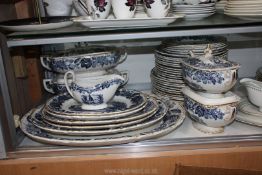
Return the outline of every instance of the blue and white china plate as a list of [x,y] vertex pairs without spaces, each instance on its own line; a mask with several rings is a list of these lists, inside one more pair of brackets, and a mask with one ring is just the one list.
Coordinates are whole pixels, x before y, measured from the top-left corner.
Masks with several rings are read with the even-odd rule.
[[71,129],[66,128],[62,128],[58,126],[51,125],[43,120],[43,117],[41,112],[42,108],[41,107],[36,110],[35,111],[31,116],[28,116],[27,120],[37,127],[47,132],[56,134],[65,135],[76,135],[80,136],[99,135],[112,134],[125,132],[139,129],[148,127],[159,121],[164,117],[167,112],[168,108],[166,106],[163,102],[159,101],[159,108],[157,112],[156,113],[145,120],[139,123],[136,123],[132,125],[126,126],[122,126],[114,128],[95,128],[95,126],[94,125],[92,129],[75,129],[71,128]]
[[43,143],[50,144],[72,146],[106,146],[111,145],[128,143],[140,141],[150,139],[156,138],[167,134],[173,131],[182,124],[185,118],[185,114],[184,109],[176,102],[172,101],[167,105],[169,108],[167,114],[158,122],[150,127],[130,132],[127,132],[119,134],[115,134],[99,136],[91,136],[85,137],[77,136],[72,136],[54,135],[47,132],[38,128],[31,123],[28,119],[32,114],[33,110],[29,112],[22,118],[20,127],[25,134],[32,139]]
[[107,108],[99,110],[84,110],[81,108],[81,104],[76,101],[68,94],[63,94],[55,96],[47,102],[43,111],[48,114],[57,117],[67,119],[90,120],[95,120],[112,119],[124,117],[135,113],[143,109],[146,104],[147,99],[144,94],[140,92],[135,90],[130,90],[122,89],[117,91],[113,99],[109,103]]
[[[49,115],[45,115],[41,114],[45,122],[51,125],[62,128],[73,129],[100,129],[111,128],[115,128],[133,125],[141,122],[145,120],[156,113],[158,109],[159,106],[156,100],[149,98],[147,104],[144,109],[136,113],[131,115],[124,118],[108,120],[98,120],[94,121],[84,120],[86,121],[80,120],[69,120],[57,118]],[[40,112],[41,113],[42,112],[38,110],[38,112]]]

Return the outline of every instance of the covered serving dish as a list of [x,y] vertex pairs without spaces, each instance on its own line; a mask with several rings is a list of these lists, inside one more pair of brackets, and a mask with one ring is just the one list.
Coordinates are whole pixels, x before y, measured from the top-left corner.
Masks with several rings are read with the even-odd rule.
[[86,72],[92,72],[96,71],[96,75],[101,75],[105,73],[107,69],[113,68],[114,67],[126,60],[127,54],[125,48],[121,48],[101,46],[89,46],[85,48],[69,49],[63,52],[59,52],[55,54],[41,56],[41,62],[43,66],[49,70],[54,71],[58,73],[65,73],[70,70],[77,73]]
[[193,53],[191,53],[191,57],[187,58],[181,60],[182,66],[182,71],[184,80],[193,90],[214,94],[218,94],[226,92],[232,88],[235,84],[237,80],[238,76],[238,70],[241,66],[239,64],[222,59],[213,58],[212,51],[209,47],[205,50],[205,55],[199,57],[195,57]]
[[232,122],[235,118],[237,110],[237,106],[241,98],[231,92],[227,92],[223,97],[219,98],[211,98],[204,93],[197,93],[189,88],[185,86],[182,90],[184,97],[184,105],[186,110],[193,121],[193,126],[197,129],[203,132],[208,133],[219,133],[224,131],[224,127]]

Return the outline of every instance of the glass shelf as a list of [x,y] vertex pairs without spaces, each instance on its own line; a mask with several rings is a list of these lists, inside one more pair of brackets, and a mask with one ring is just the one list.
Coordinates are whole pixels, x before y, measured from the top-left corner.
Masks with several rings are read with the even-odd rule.
[[60,29],[52,30],[29,32],[17,32],[7,35],[9,47],[30,45],[51,44],[59,43],[89,41],[122,40],[138,39],[159,38],[182,36],[205,35],[221,34],[238,33],[243,33],[262,32],[262,21],[248,21],[230,17],[222,14],[217,13],[217,14],[203,20],[195,21],[188,21],[180,19],[166,26],[159,26],[137,27],[126,27],[122,26],[117,28],[107,28],[89,29],[85,27],[75,24],[69,27]]

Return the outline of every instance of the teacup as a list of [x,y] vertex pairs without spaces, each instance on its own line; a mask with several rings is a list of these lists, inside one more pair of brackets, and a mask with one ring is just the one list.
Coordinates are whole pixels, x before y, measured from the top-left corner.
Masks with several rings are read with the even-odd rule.
[[92,14],[92,17],[95,19],[104,19],[108,17],[110,12],[111,6],[111,1],[109,0],[86,0],[86,2],[87,8],[90,14]]
[[169,0],[156,0],[152,1],[144,1],[144,6],[145,4],[146,11],[148,15],[149,16],[153,18],[157,18],[166,17],[169,11],[171,5],[171,1]]
[[[74,99],[82,104],[81,108],[85,110],[96,110],[103,109],[107,107],[107,103],[112,99],[116,91],[120,85],[124,82],[124,78],[122,76],[114,74],[94,77],[90,77],[78,79],[76,81],[75,74],[73,71],[67,71],[69,72],[65,73],[64,80],[66,87],[66,88],[68,92]],[[72,77],[72,82],[70,83],[68,79],[68,77]]]
[[119,19],[126,19],[133,18],[135,13],[136,9],[137,0],[111,0],[112,4],[113,11],[116,18]]
[[44,5],[46,12],[48,16],[70,16],[72,12],[73,7],[72,6],[72,0],[55,1],[53,0],[44,0]]

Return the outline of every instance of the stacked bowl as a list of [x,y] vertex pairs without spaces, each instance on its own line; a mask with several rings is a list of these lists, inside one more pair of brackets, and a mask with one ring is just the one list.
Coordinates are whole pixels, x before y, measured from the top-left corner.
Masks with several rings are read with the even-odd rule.
[[225,7],[224,13],[227,15],[231,16],[236,17],[247,20],[261,20],[262,14],[262,1],[260,0],[250,0],[246,1],[240,0],[228,0],[228,1]]
[[53,72],[53,77],[45,79],[43,81],[44,88],[49,92],[55,94],[63,93],[67,92],[64,78],[64,74],[68,71],[74,71],[76,78],[81,79],[106,75],[113,74],[121,75],[125,80],[122,85],[126,84],[128,80],[128,74],[125,70],[121,72],[115,69],[116,66],[126,60],[127,54],[124,48],[109,47],[101,46],[89,46],[87,47],[83,47],[71,49],[54,53],[47,53],[41,56],[41,60],[42,66],[46,68],[49,71]]
[[182,37],[171,40],[164,41],[155,51],[155,68],[153,68],[151,72],[152,88],[152,92],[157,95],[165,95],[179,101],[183,101],[184,99],[181,90],[185,85],[182,73],[181,60],[188,58],[190,56],[190,52],[192,52],[197,56],[201,55],[206,48],[206,46],[209,42],[214,53],[215,57],[223,58],[227,58],[227,52],[228,52],[227,48],[226,39],[222,37],[215,37],[199,36],[197,37]]
[[214,14],[215,14],[216,10],[215,6],[215,2],[207,1],[205,2],[189,0],[183,1],[182,2],[179,0],[174,0],[172,1],[173,7],[173,13],[180,14],[184,14],[185,16],[184,18],[187,20],[200,20],[204,18],[206,18]]

